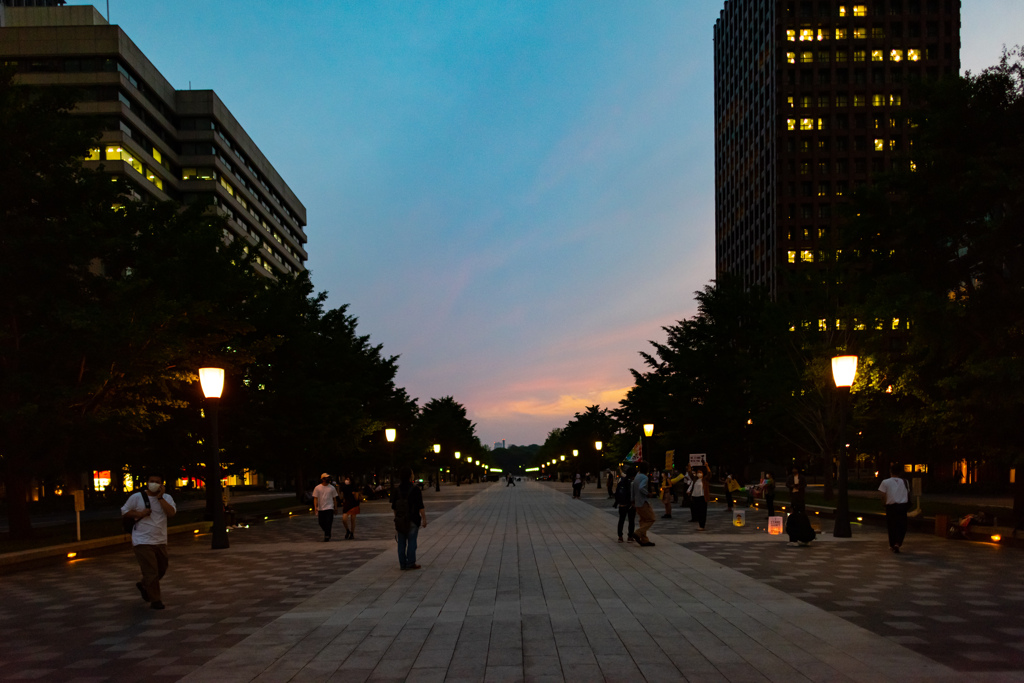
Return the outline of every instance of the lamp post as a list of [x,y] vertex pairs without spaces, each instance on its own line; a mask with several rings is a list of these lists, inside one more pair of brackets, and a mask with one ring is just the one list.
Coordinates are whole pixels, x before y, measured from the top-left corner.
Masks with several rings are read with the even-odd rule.
[[[654,423],[645,423],[643,426],[643,435],[648,438],[652,437],[654,432]],[[644,458],[643,453],[645,449],[645,444],[643,443],[643,439],[641,439],[641,458]]]
[[601,452],[603,448],[603,442],[599,440],[594,442],[595,447],[596,459],[596,467],[598,468],[597,477],[597,484],[600,488],[600,472],[601,456]]
[[848,468],[845,441],[845,423],[850,401],[850,389],[855,379],[858,360],[857,355],[846,355],[832,358],[832,368],[834,381],[840,394],[840,424],[839,435],[840,447],[838,477],[838,499],[834,522],[833,537],[848,538],[852,536],[849,508],[848,493]]
[[395,486],[395,463],[394,444],[397,434],[397,430],[393,428],[387,428],[385,431],[385,436],[386,440],[390,445],[390,473],[389,477],[390,481],[390,487],[393,493]]
[[455,451],[454,456],[456,461],[454,471],[456,482],[456,486],[459,487],[460,485],[459,470],[458,466],[461,455],[460,451]]
[[[438,466],[438,470],[434,473],[435,477],[435,492],[440,492],[440,466]],[[433,451],[435,455],[439,455],[441,450],[441,444],[433,444]],[[439,459],[435,457],[435,462]]]
[[219,403],[223,391],[224,379],[224,368],[199,368],[200,382],[209,413],[211,429],[210,453],[206,467],[207,489],[207,504],[212,514],[212,534],[211,549],[225,549],[229,547],[221,488],[218,417]]

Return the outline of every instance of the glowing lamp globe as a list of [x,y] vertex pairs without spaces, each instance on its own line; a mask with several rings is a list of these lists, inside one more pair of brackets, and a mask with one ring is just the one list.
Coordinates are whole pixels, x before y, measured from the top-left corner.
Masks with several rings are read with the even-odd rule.
[[837,387],[851,387],[854,382],[858,361],[858,356],[854,355],[832,357],[832,368],[834,380]]
[[654,430],[654,424],[648,423],[643,425],[643,429],[645,437],[652,437]]
[[220,398],[222,394],[224,381],[224,368],[216,368],[208,367],[199,369],[199,374],[202,390],[206,398]]
[[396,439],[396,429],[390,428],[385,430],[385,434],[387,442],[394,442]]

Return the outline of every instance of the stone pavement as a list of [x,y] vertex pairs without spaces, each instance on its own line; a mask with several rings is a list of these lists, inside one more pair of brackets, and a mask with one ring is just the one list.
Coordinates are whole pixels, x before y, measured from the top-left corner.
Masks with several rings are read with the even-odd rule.
[[[1024,681],[1024,553],[1019,549],[988,544],[946,540],[927,534],[910,534],[899,556],[889,552],[885,527],[854,524],[852,539],[836,539],[831,536],[832,520],[814,516],[826,532],[808,547],[787,548],[786,539],[766,535],[767,512],[747,509],[747,525],[736,529],[723,503],[710,505],[707,532],[701,533],[689,519],[689,509],[674,506],[672,520],[662,519],[663,506],[659,505],[654,530],[661,540],[678,543],[723,566],[734,569],[959,671],[1011,671]],[[604,492],[584,489],[584,501],[610,513],[608,525],[618,521]]]
[[400,571],[393,548],[385,551],[185,676],[184,681],[612,681],[981,681],[1014,680],[1015,674],[961,673],[673,542],[643,549],[614,542],[608,513],[570,498],[550,485],[523,481],[516,489],[494,484],[438,519],[435,515],[420,534],[419,571]]
[[[314,516],[300,515],[229,533],[230,549],[210,551],[210,536],[172,536],[170,540],[170,569],[162,585],[167,610],[155,611],[142,602],[133,584],[140,578],[133,554],[127,550],[0,576],[0,681],[42,679],[81,683],[151,680],[175,681],[247,637],[368,561],[394,546],[392,518],[387,501],[363,502],[355,540],[325,543]],[[425,491],[426,503],[435,515],[450,509],[482,489],[477,485]],[[339,517],[335,519],[335,539],[344,536]]]

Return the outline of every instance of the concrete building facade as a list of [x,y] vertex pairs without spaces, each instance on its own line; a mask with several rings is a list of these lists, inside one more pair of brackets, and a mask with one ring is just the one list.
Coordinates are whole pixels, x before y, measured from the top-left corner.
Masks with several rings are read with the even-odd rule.
[[727,0],[714,29],[716,234],[716,275],[737,275],[747,287],[762,286],[778,299],[787,297],[787,289],[809,272],[824,267],[841,221],[841,208],[855,187],[896,164],[912,164],[913,122],[907,112],[913,83],[959,74],[960,0]]
[[75,113],[102,118],[104,131],[98,147],[91,150],[85,165],[102,168],[127,184],[137,196],[185,202],[210,201],[226,218],[233,234],[253,256],[254,267],[266,276],[296,275],[306,269],[306,209],[213,90],[176,90],[118,26],[109,24],[93,6],[64,6],[62,0],[4,0],[0,17],[0,64],[14,69],[18,82],[37,86],[74,88],[81,95]]

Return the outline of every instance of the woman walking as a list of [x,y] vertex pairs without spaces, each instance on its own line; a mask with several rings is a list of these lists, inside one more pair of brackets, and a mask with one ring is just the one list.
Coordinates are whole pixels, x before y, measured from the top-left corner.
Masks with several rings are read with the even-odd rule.
[[691,508],[694,519],[699,525],[699,531],[705,531],[709,493],[709,488],[707,480],[705,478],[705,472],[703,467],[699,467],[694,470],[695,474],[695,478],[690,488],[691,500]]
[[576,473],[574,481],[572,485],[573,491],[573,498],[577,499],[581,498],[581,492],[584,486],[584,482],[580,473]]
[[618,542],[623,543],[623,529],[624,523],[628,517],[628,541],[632,543],[635,539],[634,535],[636,511],[631,500],[632,468],[628,468],[625,473],[620,471],[620,477],[615,492],[615,503],[618,509],[619,517],[617,530],[618,534]]
[[350,477],[345,477],[341,492],[342,498],[342,521],[346,530],[345,539],[354,539],[354,534],[356,522],[356,516],[359,512],[359,493],[357,487],[353,486]]

